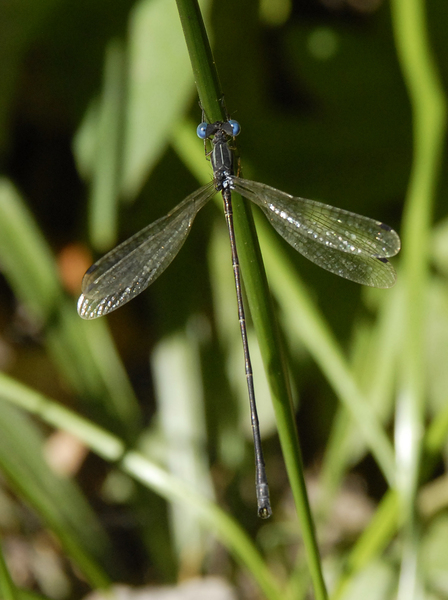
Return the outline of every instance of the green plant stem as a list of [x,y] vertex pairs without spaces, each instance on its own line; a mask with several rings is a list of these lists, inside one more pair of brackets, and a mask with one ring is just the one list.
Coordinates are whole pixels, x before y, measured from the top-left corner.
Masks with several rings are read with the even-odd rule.
[[[258,339],[265,369],[270,387],[282,449],[299,519],[315,594],[316,600],[326,600],[327,594],[322,573],[319,553],[303,473],[303,466],[295,420],[286,366],[280,341],[276,317],[273,309],[271,297],[262,261],[251,210],[247,203],[233,193],[233,203],[236,237],[243,278],[250,311]],[[176,0],[192,65],[201,104],[210,120],[223,119],[222,94],[215,65],[198,4],[195,0]]]
[[398,598],[409,600],[419,595],[420,582],[418,573],[417,542],[419,534],[415,508],[422,452],[422,432],[424,428],[425,369],[424,358],[424,329],[427,301],[425,293],[429,274],[429,243],[433,204],[446,131],[446,109],[443,91],[431,52],[427,35],[425,4],[422,0],[393,0],[391,4],[394,33],[398,56],[411,102],[413,116],[414,154],[408,191],[403,217],[402,236],[403,242],[401,284],[404,289],[404,332],[400,387],[396,424],[397,482],[401,506],[400,514],[405,525],[404,534],[402,573]]
[[223,94],[204,23],[198,2],[194,0],[177,0],[177,6],[186,42],[201,106],[204,110],[210,122],[226,119],[223,100]]

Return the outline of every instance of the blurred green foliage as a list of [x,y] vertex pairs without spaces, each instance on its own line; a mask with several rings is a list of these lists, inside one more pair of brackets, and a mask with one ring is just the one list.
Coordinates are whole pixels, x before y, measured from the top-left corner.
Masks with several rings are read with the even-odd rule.
[[[75,311],[82,273],[100,253],[171,209],[212,174],[194,130],[201,117],[175,2],[160,0],[90,2],[15,0],[0,5],[0,160],[0,368],[0,526],[3,554],[19,591],[15,592],[2,569],[1,582],[10,597],[30,597],[32,591],[51,598],[79,598],[88,590],[120,581],[132,586],[167,583],[204,574],[220,575],[239,588],[242,597],[306,598],[309,579],[262,366],[251,331],[256,383],[274,516],[267,524],[256,519],[250,428],[230,260],[222,211],[211,204],[198,216],[189,240],[168,270],[148,291],[103,321],[83,323]],[[415,38],[416,56],[406,62],[406,2],[356,1],[202,2],[202,6],[228,109],[242,125],[239,147],[245,177],[382,220],[399,231],[404,208],[402,267],[398,256],[399,282],[393,290],[367,290],[316,268],[279,239],[255,213],[281,327],[296,404],[297,420],[326,578],[332,597],[377,599],[404,597],[406,564],[416,564],[414,588],[424,587],[424,598],[446,598],[446,476],[448,317],[446,196],[448,185],[444,158],[412,95],[412,69],[424,68],[431,78],[434,64],[421,50],[419,35],[427,35],[442,86],[448,79],[446,0],[407,4],[428,11]],[[61,475],[53,465],[63,450],[53,448],[57,430],[68,430],[85,444],[77,463]],[[437,91],[421,76],[423,104],[437,120]],[[418,170],[428,168],[428,184],[418,186]],[[262,591],[248,593],[248,572]],[[443,107],[436,127],[444,134]],[[212,534],[228,549],[226,555]]]

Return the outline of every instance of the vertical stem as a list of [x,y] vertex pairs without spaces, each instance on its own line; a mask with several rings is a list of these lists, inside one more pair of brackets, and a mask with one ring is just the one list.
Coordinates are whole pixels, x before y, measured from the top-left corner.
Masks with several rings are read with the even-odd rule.
[[401,514],[404,530],[403,557],[398,600],[410,600],[419,597],[421,584],[418,569],[418,548],[419,530],[415,508],[422,449],[422,434],[424,427],[424,332],[427,281],[429,273],[429,238],[435,189],[442,156],[444,138],[446,133],[446,109],[444,96],[427,38],[425,7],[423,0],[393,0],[391,5],[395,38],[398,55],[412,105],[414,137],[414,157],[403,219],[402,236],[403,243],[402,260],[403,267],[401,284],[404,290],[404,333],[402,363],[396,422],[397,483],[401,501]]
[[[246,293],[259,344],[275,410],[280,440],[298,516],[316,600],[326,600],[328,596],[323,577],[318,547],[304,479],[303,466],[297,431],[287,370],[275,315],[250,207],[234,193],[233,198],[233,208],[238,249]],[[217,121],[225,118],[221,100],[223,96],[220,87],[219,80],[197,0],[176,0],[191,61],[201,103],[209,119]]]

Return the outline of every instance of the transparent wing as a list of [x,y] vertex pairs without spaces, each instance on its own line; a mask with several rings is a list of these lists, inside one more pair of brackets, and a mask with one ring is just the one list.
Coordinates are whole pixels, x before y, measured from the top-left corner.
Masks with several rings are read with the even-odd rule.
[[388,226],[372,219],[331,206],[310,200],[292,196],[266,185],[237,177],[232,177],[234,190],[260,206],[273,226],[282,237],[304,256],[321,267],[340,276],[361,284],[381,288],[391,287],[395,282],[397,273],[387,259],[399,252],[401,244],[398,234]]
[[212,181],[190,195],[167,215],[154,222],[112,250],[89,268],[82,281],[82,293],[78,301],[78,314],[85,319],[93,319],[111,312],[129,301],[148,287],[170,264],[181,248],[190,230],[195,217],[200,210],[216,192]]

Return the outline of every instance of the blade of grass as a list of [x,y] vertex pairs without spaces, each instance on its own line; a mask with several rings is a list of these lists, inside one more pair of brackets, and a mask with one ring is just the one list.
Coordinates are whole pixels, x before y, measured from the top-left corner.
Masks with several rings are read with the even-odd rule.
[[[32,422],[14,407],[3,402],[0,407],[0,463],[2,472],[21,498],[25,499],[58,538],[80,570],[94,587],[104,588],[110,583],[100,564],[106,554],[108,543],[107,538],[99,523],[79,490],[72,481],[56,476],[43,459],[43,437]],[[13,386],[10,379],[0,373],[0,399],[20,403],[19,396],[25,392],[19,385]]]
[[[401,338],[402,312],[402,302],[399,293],[386,292],[379,307],[376,320],[366,326],[363,336],[367,343],[363,343],[363,348],[359,350],[360,358],[352,368],[352,376],[362,393],[362,398],[372,409],[382,423],[389,422],[393,410],[396,379],[396,367],[398,352],[398,342]],[[322,492],[320,516],[327,510],[348,469],[359,462],[369,447],[364,436],[359,436],[360,422],[353,420],[354,414],[348,411],[346,402],[342,399],[342,404],[333,422],[332,429],[325,453],[321,471]],[[394,475],[394,459],[391,447],[389,453],[390,476]],[[376,457],[375,450],[372,455]]]
[[113,435],[35,391],[17,382],[11,378],[0,374],[1,394],[2,399],[37,415],[48,424],[70,432],[86,444],[89,448],[107,461],[116,462],[122,470],[169,501],[188,508],[203,523],[212,530],[219,540],[224,544],[240,563],[250,571],[265,597],[269,600],[278,600],[283,597],[281,590],[253,543],[240,526],[209,499],[198,493],[195,489],[153,463],[136,451],[126,451],[127,446],[124,441]]
[[446,133],[446,100],[428,40],[424,0],[393,0],[391,4],[394,33],[398,57],[411,102],[413,118],[414,154],[403,219],[402,236],[403,242],[401,284],[404,289],[404,309],[405,321],[401,370],[396,423],[397,479],[404,530],[403,556],[398,596],[399,600],[409,600],[419,596],[423,584],[420,578],[418,554],[419,529],[415,510],[423,446],[421,433],[424,429],[425,405],[424,327],[429,273],[429,241],[433,204]]
[[[236,236],[245,289],[265,368],[270,387],[284,458],[300,524],[315,595],[318,600],[325,600],[327,596],[313,522],[305,485],[303,470],[303,463],[299,444],[287,371],[271,297],[263,265],[250,206],[235,195],[232,195]],[[192,65],[201,104],[210,120],[221,120],[225,117],[222,105],[222,95],[219,79],[197,0],[176,0]]]
[[96,150],[93,157],[91,196],[89,204],[90,213],[89,218],[89,236],[95,249],[100,252],[108,249],[116,242],[117,234],[119,181],[121,172],[125,105],[125,92],[127,68],[127,59],[124,44],[119,40],[114,39],[110,42],[106,50],[103,90],[98,112],[98,121],[96,131]]
[[175,3],[163,0],[145,0],[135,4],[130,16],[129,27],[129,71],[126,120],[124,141],[121,189],[125,199],[133,199],[142,187],[149,171],[164,151],[173,124],[190,106],[193,93],[193,83],[190,69],[188,67],[188,56],[181,36]]
[[[161,436],[162,442],[163,465],[174,475],[187,481],[197,490],[209,498],[214,499],[213,485],[208,462],[206,444],[206,425],[204,415],[204,402],[197,340],[194,330],[194,325],[190,325],[186,333],[177,333],[160,341],[151,353],[151,366],[158,409],[158,418],[157,437]],[[199,571],[208,546],[208,536],[194,515],[184,506],[170,505],[170,526],[180,565],[180,572],[192,572]],[[172,379],[175,372],[177,377]]]
[[[399,498],[397,490],[389,490],[382,499],[372,520],[352,549],[344,566],[344,571],[333,594],[333,600],[338,600],[344,598],[344,592],[353,577],[384,550],[391,541],[401,523]],[[437,467],[439,456],[445,445],[448,432],[448,403],[445,409],[436,416],[427,430],[424,440],[424,456],[422,463],[421,483],[425,482],[433,473]]]

